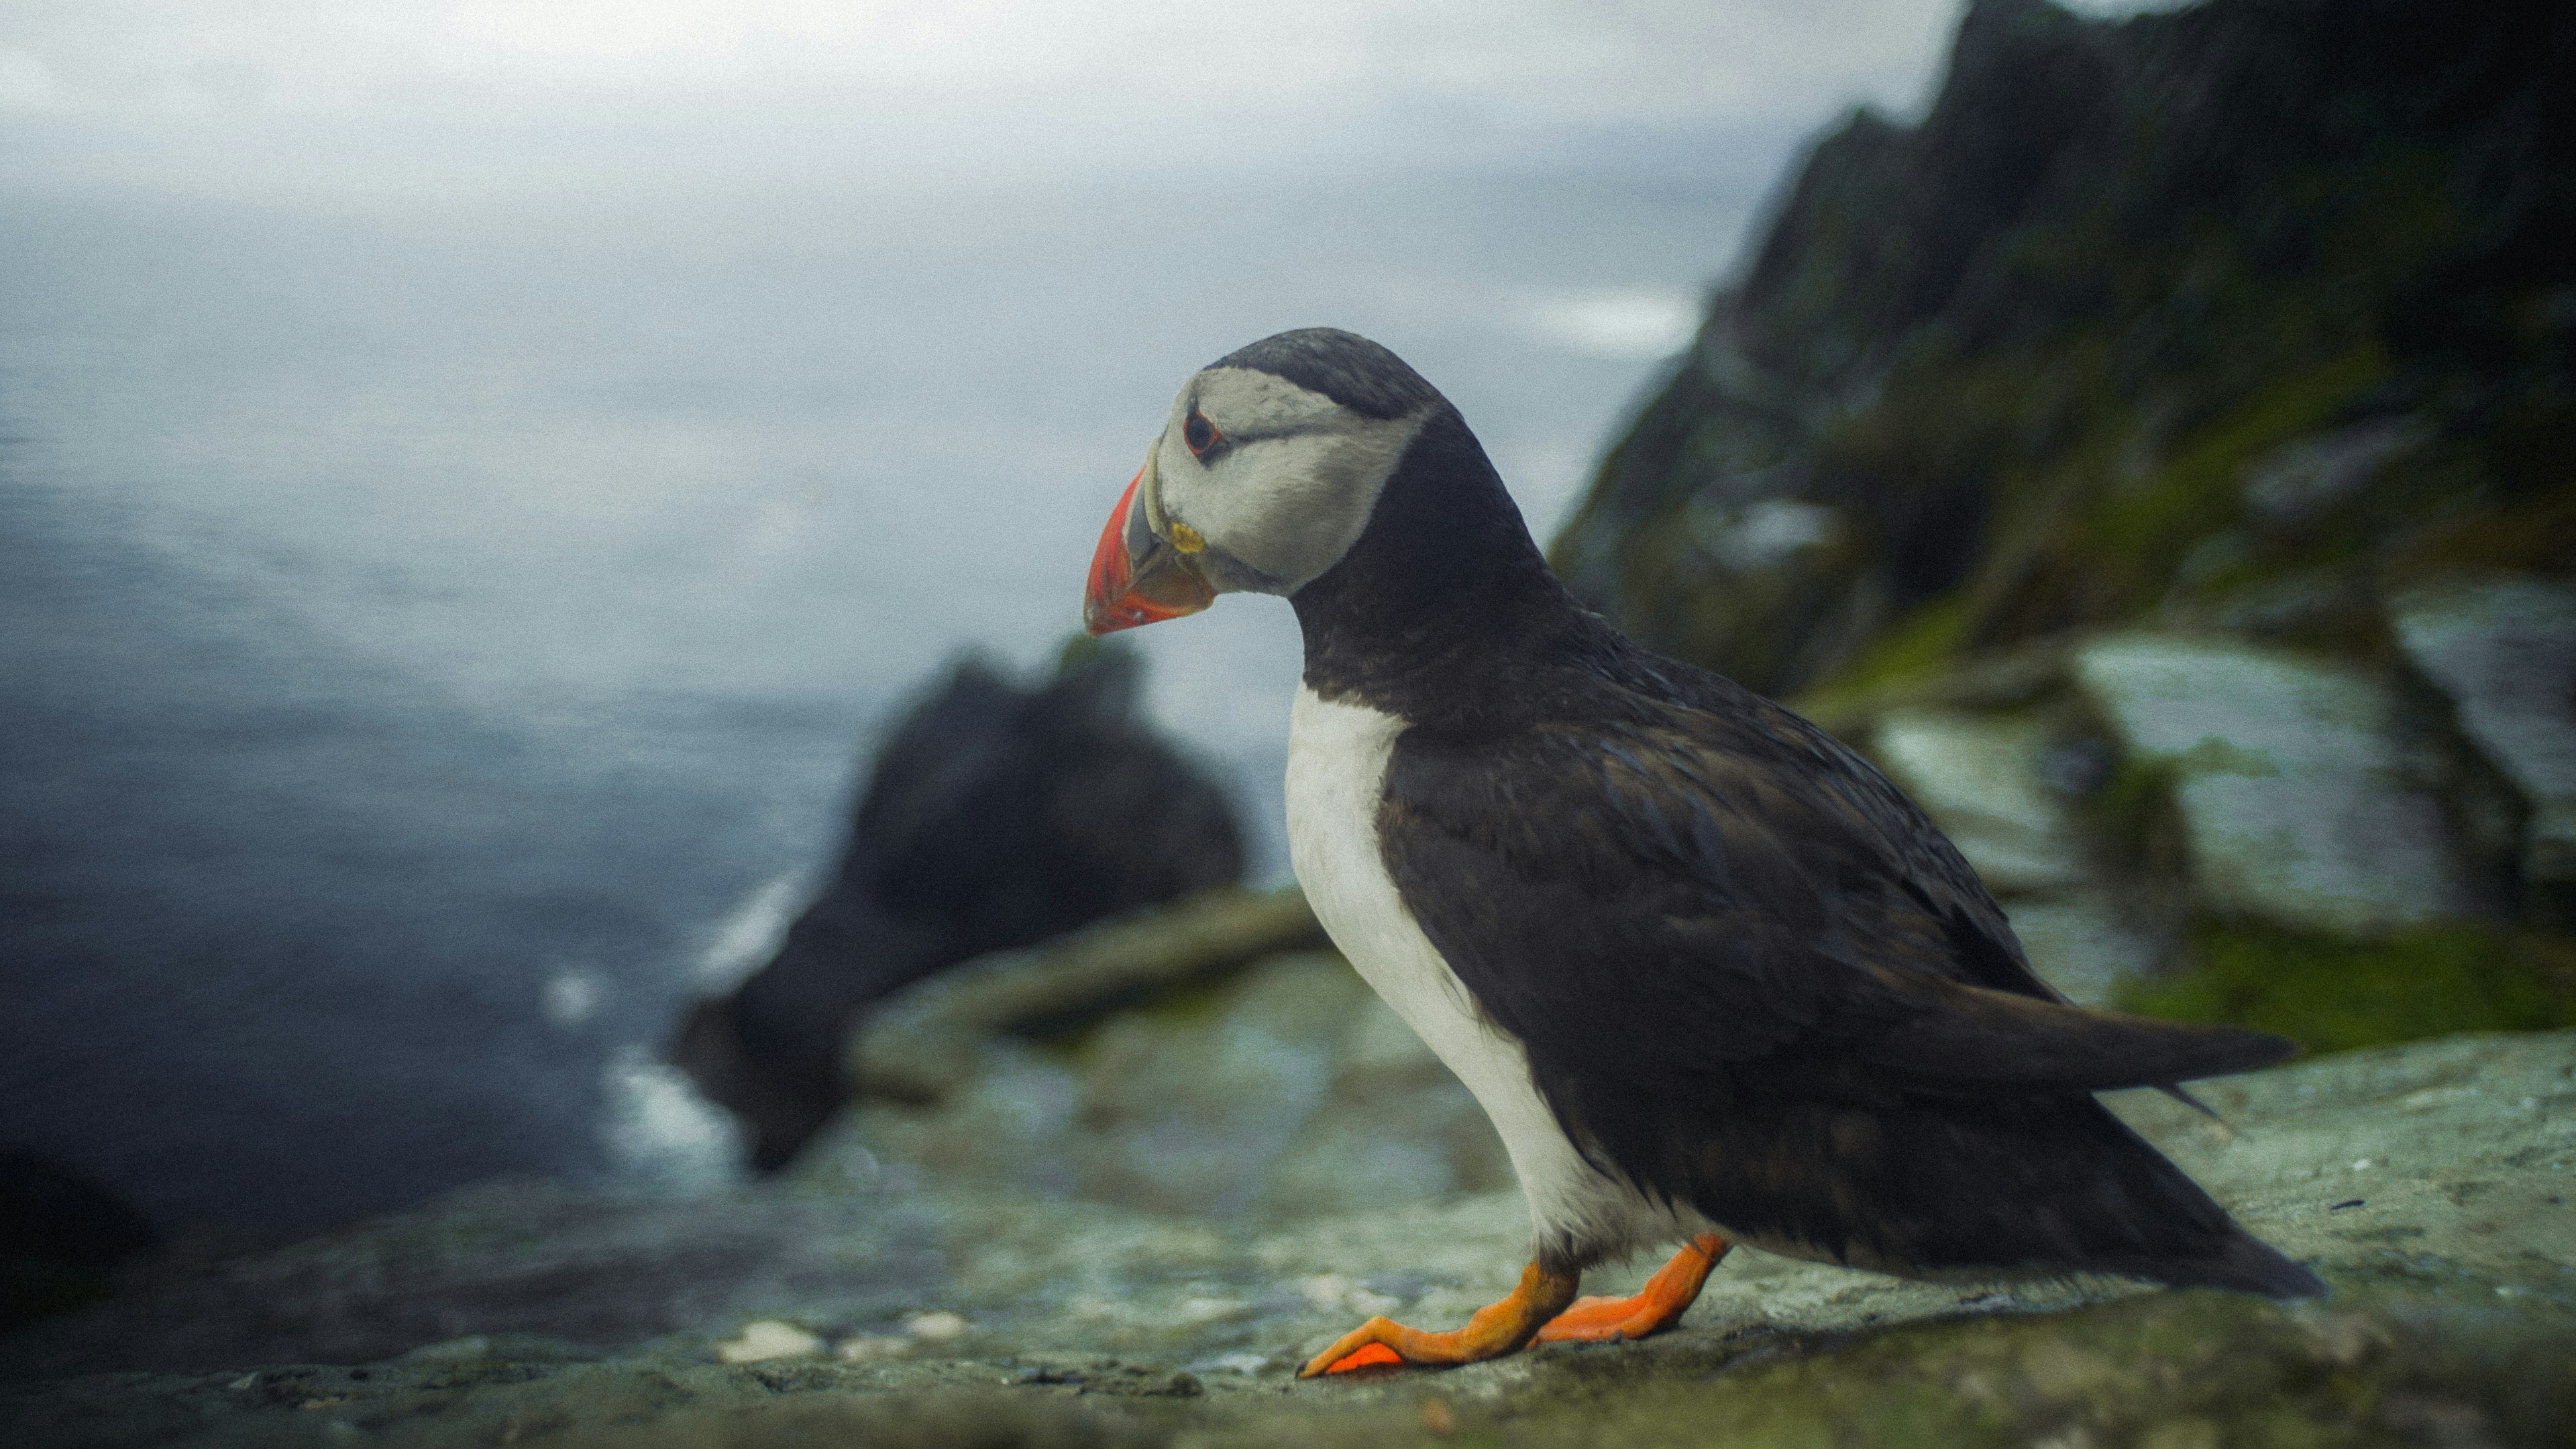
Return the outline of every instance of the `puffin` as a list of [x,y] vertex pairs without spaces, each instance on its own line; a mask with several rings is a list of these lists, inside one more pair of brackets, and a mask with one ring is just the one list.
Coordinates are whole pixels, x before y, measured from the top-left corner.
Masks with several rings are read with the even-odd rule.
[[[1510,1295],[1439,1332],[1373,1317],[1303,1365],[1302,1377],[1388,1365],[1448,1366],[1508,1355],[1534,1342],[1638,1339],[1675,1324],[1732,1245],[1905,1277],[1996,1284],[2101,1275],[2294,1299],[2326,1292],[2315,1274],[2249,1234],[2195,1183],[2095,1099],[2101,1091],[2178,1084],[2273,1064],[2297,1049],[2272,1034],[2079,1008],[2042,980],[1974,870],[1923,812],[1861,756],[1789,709],[1713,672],[1647,651],[1576,601],[1550,571],[1494,466],[1455,406],[1388,348],[1346,330],[1309,327],[1256,341],[1192,375],[1102,531],[1088,574],[1084,624],[1095,635],[1195,614],[1228,592],[1284,596],[1303,633],[1303,675],[1291,714],[1286,803],[1292,869],[1334,945],[1472,1093],[1501,1138],[1531,1214],[1530,1260]],[[1680,1244],[1636,1296],[1577,1299],[1584,1269]]]

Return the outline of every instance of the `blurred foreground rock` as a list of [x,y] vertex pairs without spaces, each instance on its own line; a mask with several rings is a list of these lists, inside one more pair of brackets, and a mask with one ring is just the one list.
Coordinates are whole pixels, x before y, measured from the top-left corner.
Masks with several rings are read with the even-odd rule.
[[[0,1442],[23,1446],[1385,1443],[1459,1434],[1541,1444],[2558,1444],[2576,1408],[2576,1032],[2459,1038],[2314,1060],[2205,1087],[2225,1126],[2143,1093],[2114,1103],[2262,1235],[2318,1268],[2336,1292],[2320,1306],[2089,1283],[2003,1292],[1901,1281],[1736,1251],[1679,1331],[1639,1345],[1546,1349],[1458,1371],[1300,1385],[1288,1376],[1298,1358],[1374,1311],[1445,1325],[1507,1289],[1525,1250],[1526,1211],[1511,1189],[1212,1219],[1040,1189],[978,1190],[844,1151],[754,1188],[685,1203],[507,1186],[155,1285],[0,1342]],[[1284,1082],[1336,1061],[1336,1083],[1366,1081],[1373,1028],[1327,1052],[1321,1027],[1265,993],[1308,997],[1325,963],[1288,959],[1249,974],[1205,1017],[1215,1034],[1270,1035]],[[1594,1274],[1595,1290],[1626,1290],[1650,1264]],[[1248,1072],[1270,1047],[1247,1044],[1226,1072]],[[1149,1104],[1184,1117],[1205,1103]]]
[[883,745],[857,806],[846,848],[823,891],[794,924],[773,959],[728,997],[700,1004],[681,1024],[671,1055],[709,1097],[735,1113],[750,1131],[756,1168],[775,1171],[797,1153],[846,1097],[841,1061],[847,1030],[870,1003],[944,968],[985,953],[1030,945],[1095,920],[1241,878],[1244,857],[1240,833],[1221,788],[1139,718],[1140,660],[1125,650],[1078,641],[1051,682],[1025,689],[971,659],[911,708]]

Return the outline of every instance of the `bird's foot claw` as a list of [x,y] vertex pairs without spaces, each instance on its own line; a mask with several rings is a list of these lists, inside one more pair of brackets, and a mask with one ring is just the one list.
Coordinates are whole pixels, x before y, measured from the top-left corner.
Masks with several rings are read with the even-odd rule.
[[[1379,1366],[1400,1367],[1405,1365],[1448,1366],[1473,1360],[1460,1332],[1424,1333],[1382,1318],[1374,1318],[1340,1339],[1301,1368],[1300,1377],[1337,1374]],[[1404,1343],[1404,1350],[1387,1341],[1391,1337]]]
[[1298,1376],[1308,1378],[1384,1365],[1452,1366],[1504,1356],[1525,1346],[1545,1323],[1574,1299],[1580,1276],[1572,1272],[1550,1272],[1532,1263],[1511,1295],[1478,1311],[1461,1330],[1435,1333],[1412,1329],[1381,1317],[1371,1319],[1304,1364]]
[[1592,1342],[1642,1338],[1673,1326],[1697,1298],[1712,1267],[1732,1246],[1720,1235],[1708,1234],[1696,1238],[1655,1274],[1638,1294],[1623,1298],[1587,1297],[1578,1300],[1543,1326],[1535,1337],[1540,1342]]

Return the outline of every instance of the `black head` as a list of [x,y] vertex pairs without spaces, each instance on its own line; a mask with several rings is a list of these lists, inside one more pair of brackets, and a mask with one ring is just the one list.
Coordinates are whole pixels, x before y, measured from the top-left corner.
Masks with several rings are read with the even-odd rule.
[[1231,368],[1264,372],[1321,395],[1360,416],[1380,420],[1397,419],[1442,401],[1440,393],[1391,350],[1363,336],[1338,328],[1318,327],[1285,331],[1239,349],[1211,364],[1209,370]]

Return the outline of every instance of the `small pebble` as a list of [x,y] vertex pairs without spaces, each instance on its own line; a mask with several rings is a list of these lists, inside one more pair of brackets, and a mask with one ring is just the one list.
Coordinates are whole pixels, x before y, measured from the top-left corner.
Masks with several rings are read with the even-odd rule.
[[965,1318],[954,1312],[940,1310],[916,1314],[905,1321],[905,1331],[913,1337],[922,1341],[935,1343],[953,1340],[966,1334],[971,1326]]
[[807,1357],[819,1354],[824,1346],[819,1337],[795,1325],[775,1320],[758,1320],[745,1325],[737,1338],[714,1345],[719,1361],[729,1364],[744,1364],[778,1359]]

